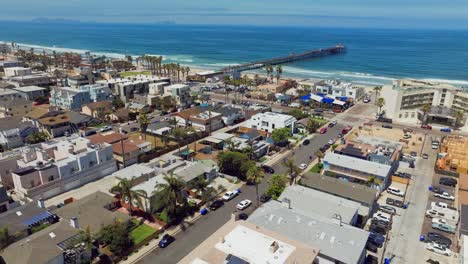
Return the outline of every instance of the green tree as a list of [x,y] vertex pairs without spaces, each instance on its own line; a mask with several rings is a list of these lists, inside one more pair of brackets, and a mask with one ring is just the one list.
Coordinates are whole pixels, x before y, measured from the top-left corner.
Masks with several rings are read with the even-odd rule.
[[38,143],[47,141],[49,139],[49,135],[46,132],[42,131],[40,132],[33,133],[26,137],[26,143],[31,144],[36,144]]
[[139,208],[143,208],[143,197],[144,197],[148,196],[146,192],[142,190],[136,190],[138,191],[133,190],[135,177],[134,177],[130,180],[126,179],[122,179],[117,185],[112,187],[110,190],[110,192],[119,196],[122,202],[123,203],[127,202],[129,205],[129,211],[130,215],[133,215],[133,203],[136,203]]
[[108,245],[109,249],[117,256],[122,257],[131,249],[133,245],[133,241],[130,236],[129,222],[124,222],[116,221],[113,223],[105,227],[99,232],[98,236],[100,241]]
[[115,109],[119,109],[124,107],[125,106],[124,102],[119,98],[121,97],[115,96],[112,101],[112,105]]
[[189,188],[194,189],[192,188],[196,189],[201,197],[202,201],[206,203],[212,199],[215,193],[215,189],[213,187],[209,186],[209,182],[202,176],[200,176],[193,180],[192,182],[189,187]]
[[257,206],[259,206],[259,198],[258,185],[264,177],[265,175],[263,171],[263,170],[256,166],[253,166],[249,168],[247,172],[247,181],[254,184],[255,186],[256,194]]
[[464,112],[462,111],[456,111],[454,115],[454,116],[456,119],[456,126],[458,126],[462,124],[464,122],[462,122],[464,118]]
[[377,99],[377,106],[379,110],[378,113],[379,115],[382,114],[382,109],[385,104],[385,99],[381,97]]
[[243,153],[232,151],[228,151],[226,152],[222,152],[218,154],[218,165],[221,172],[230,175],[238,177],[241,180],[245,180],[247,172],[252,166],[255,166],[255,162],[251,161],[245,153]]
[[8,227],[3,227],[1,228],[0,229],[0,250],[1,250],[5,248],[9,245],[14,242],[14,237],[9,234],[9,232]]
[[279,78],[280,79],[283,72],[282,66],[280,65],[279,64],[276,68],[276,76],[277,82],[279,82]]
[[314,154],[318,159],[318,163],[321,163],[321,159],[324,157],[324,153],[322,151],[318,150],[317,151],[316,150]]
[[146,138],[146,131],[148,127],[149,123],[149,118],[147,114],[139,114],[138,119],[138,120],[140,127],[141,132],[145,135],[145,140]]
[[185,192],[185,183],[181,181],[172,175],[172,174],[164,176],[165,183],[160,183],[155,186],[155,189],[152,194],[151,205],[151,210],[153,213],[163,208],[167,213],[171,219],[177,217],[177,209],[178,205],[187,205],[187,196]]
[[302,111],[303,110],[298,109],[294,109],[292,110],[287,114],[292,116],[294,117],[298,120],[300,120],[308,117],[310,116]]
[[317,129],[321,126],[321,124],[312,118],[309,118],[307,124],[306,123],[306,128],[309,133],[315,133]]
[[379,98],[378,97],[380,94],[381,89],[382,91],[382,86],[375,86],[373,89],[375,93],[375,98]]
[[274,199],[278,199],[285,188],[287,183],[287,178],[285,175],[275,174],[268,180],[268,187],[265,193],[267,195],[273,198]]
[[272,132],[271,136],[274,143],[278,145],[278,144],[282,144],[287,143],[288,139],[288,138],[291,134],[291,129],[286,127],[284,128],[276,129]]
[[295,161],[293,158],[290,158],[286,160],[283,165],[287,170],[288,174],[290,177],[290,185],[294,184],[297,176],[300,172],[300,170]]
[[427,114],[431,109],[431,105],[429,104],[424,104],[420,109],[423,113],[423,117],[422,124],[425,124],[426,122],[426,118]]
[[170,133],[170,134],[174,139],[177,143],[178,147],[178,151],[180,155],[181,150],[180,150],[182,145],[186,138],[187,138],[188,134],[186,129],[181,127],[175,127]]

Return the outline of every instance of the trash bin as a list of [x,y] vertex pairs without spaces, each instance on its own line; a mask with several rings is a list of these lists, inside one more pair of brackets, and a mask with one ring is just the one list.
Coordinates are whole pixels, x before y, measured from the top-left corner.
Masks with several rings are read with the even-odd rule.
[[403,205],[403,209],[407,209],[408,207],[408,203],[404,204]]
[[237,193],[241,194],[239,193],[241,193],[241,189],[239,187],[237,190]]
[[420,235],[419,240],[420,241],[425,241],[425,235]]
[[208,212],[209,211],[205,208],[204,208],[200,210],[200,214],[202,215],[206,215]]
[[433,186],[429,186],[428,189],[430,191],[434,190],[433,189]]
[[384,264],[390,264],[391,260],[389,258],[385,258],[384,260]]

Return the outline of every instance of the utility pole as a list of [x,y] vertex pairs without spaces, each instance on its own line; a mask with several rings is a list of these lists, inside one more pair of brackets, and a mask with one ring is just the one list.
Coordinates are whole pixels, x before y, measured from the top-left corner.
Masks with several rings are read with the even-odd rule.
[[125,151],[124,149],[122,129],[123,128],[119,127],[120,139],[122,151],[122,160],[123,168],[125,168]]

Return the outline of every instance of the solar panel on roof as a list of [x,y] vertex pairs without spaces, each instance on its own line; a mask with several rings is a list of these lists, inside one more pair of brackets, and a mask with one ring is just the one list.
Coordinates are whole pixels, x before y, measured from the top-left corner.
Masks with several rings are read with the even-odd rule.
[[27,220],[23,221],[23,224],[27,226],[32,226],[41,222],[53,216],[53,214],[48,211],[45,211]]

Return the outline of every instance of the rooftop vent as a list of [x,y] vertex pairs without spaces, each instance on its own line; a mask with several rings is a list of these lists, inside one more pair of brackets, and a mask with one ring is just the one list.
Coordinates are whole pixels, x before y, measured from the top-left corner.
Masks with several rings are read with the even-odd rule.
[[279,248],[279,243],[277,241],[273,241],[269,248],[269,249],[271,253],[275,253]]
[[52,239],[56,237],[55,233],[51,232],[49,234],[50,238],[52,238]]

